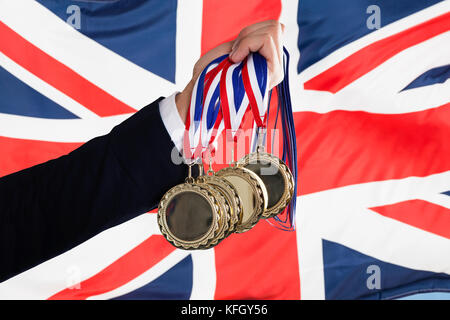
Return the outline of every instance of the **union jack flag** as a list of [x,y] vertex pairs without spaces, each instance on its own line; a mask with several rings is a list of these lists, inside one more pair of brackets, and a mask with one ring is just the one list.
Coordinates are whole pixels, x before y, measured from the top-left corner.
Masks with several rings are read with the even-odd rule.
[[194,63],[201,55],[222,42],[233,39],[244,26],[267,19],[279,19],[286,27],[284,43],[291,55],[290,82],[297,136],[299,167],[296,232],[283,232],[263,222],[244,234],[233,234],[213,249],[192,252],[175,249],[160,234],[154,213],[147,213],[101,233],[72,249],[0,284],[0,299],[315,299],[395,298],[419,292],[450,291],[450,80],[450,1],[428,0],[304,0],[181,0],[89,1],[49,0],[0,0],[0,176],[64,155],[92,138],[106,133],[136,111],[158,98],[181,90],[189,80]]

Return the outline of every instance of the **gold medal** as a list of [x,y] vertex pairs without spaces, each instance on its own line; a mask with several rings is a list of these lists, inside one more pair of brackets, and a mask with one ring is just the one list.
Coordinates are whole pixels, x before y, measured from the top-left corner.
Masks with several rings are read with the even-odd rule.
[[267,206],[267,191],[263,182],[254,172],[242,167],[232,166],[219,170],[215,175],[228,181],[235,189],[238,195],[242,205],[242,215],[241,222],[236,227],[235,232],[240,233],[250,230],[258,221]]
[[198,177],[197,181],[202,182],[208,184],[218,190],[225,198],[230,210],[230,214],[229,229],[226,235],[227,236],[233,232],[234,232],[238,224],[240,224],[242,220],[242,206],[241,201],[237,192],[232,184],[225,179],[217,177],[212,169],[211,159],[210,161],[209,168],[207,175],[203,175]]
[[200,185],[209,189],[209,190],[213,195],[215,199],[219,204],[219,227],[214,238],[205,245],[198,247],[204,249],[212,247],[216,245],[230,234],[230,229],[233,230],[237,222],[237,217],[234,216],[236,211],[233,207],[225,191],[226,186],[224,181],[217,181],[213,177],[205,176],[203,173],[203,167],[200,163],[199,167],[200,169],[200,175],[195,181]]
[[268,193],[268,202],[267,207],[261,217],[266,219],[273,217],[282,212],[289,204],[292,198],[294,190],[294,179],[292,173],[283,161],[271,154],[264,152],[258,151],[247,155],[238,161],[238,165],[251,171],[257,174],[259,178],[263,181]]
[[158,211],[158,222],[162,235],[172,244],[178,248],[191,250],[194,249],[204,249],[209,248],[215,245],[226,236],[229,226],[230,215],[228,205],[225,199],[217,190],[206,184],[196,182],[191,176],[191,170],[189,170],[189,175],[185,183],[176,186],[171,189],[164,195],[159,204]]
[[[292,173],[297,174],[296,163],[295,139],[288,84],[277,86],[278,109],[282,111],[283,143],[283,152],[289,156],[289,165],[293,164],[292,172],[286,164],[275,156],[265,152],[262,143],[268,123],[268,107],[270,103],[270,96],[267,84],[268,74],[267,63],[263,57],[255,53],[249,55],[243,64],[231,67],[232,63],[224,56],[222,60],[214,60],[202,72],[195,85],[198,90],[193,90],[186,119],[183,146],[183,156],[186,162],[201,159],[206,148],[210,146],[216,137],[212,132],[219,129],[223,120],[225,129],[229,131],[227,137],[235,138],[249,104],[258,130],[258,146],[254,152],[243,157],[239,162],[221,170],[214,174],[210,166],[211,175],[204,175],[201,166],[200,176],[195,179],[191,176],[192,162],[189,166],[189,174],[185,182],[170,189],[160,201],[157,220],[162,234],[174,247],[191,250],[212,248],[233,232],[242,233],[254,227],[261,218],[270,218],[276,216],[289,206],[289,212],[286,221],[275,219],[284,229],[287,221],[293,227],[295,208],[295,201],[289,205],[294,196],[295,182]],[[236,85],[244,87],[246,100],[241,95],[240,90],[233,90]],[[239,73],[233,72],[239,68]]]
[[292,199],[294,191],[294,179],[290,170],[282,160],[275,156],[264,151],[264,143],[266,132],[265,128],[261,127],[257,127],[257,143],[256,152],[248,154],[238,161],[238,165],[254,172],[263,181],[268,193],[268,202],[267,207],[261,217],[266,219],[273,217],[279,214],[288,206]]

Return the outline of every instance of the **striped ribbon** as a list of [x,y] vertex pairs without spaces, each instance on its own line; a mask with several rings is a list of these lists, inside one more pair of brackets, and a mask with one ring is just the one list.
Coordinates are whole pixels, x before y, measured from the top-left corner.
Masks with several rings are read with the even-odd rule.
[[245,114],[250,106],[258,126],[264,126],[267,107],[268,88],[267,84],[268,74],[267,62],[259,53],[251,53],[244,61],[234,64],[228,59],[228,55],[221,56],[210,63],[202,72],[195,83],[189,107],[185,128],[183,151],[185,159],[190,162],[201,157],[202,153],[207,150],[222,129],[226,129],[228,139],[233,139],[240,128]]
[[[183,155],[187,163],[197,162],[202,156],[203,152],[209,149],[222,129],[226,129],[226,139],[234,139],[239,131],[246,113],[250,109],[255,123],[258,128],[266,128],[268,121],[268,110],[270,103],[271,92],[268,88],[268,69],[266,59],[257,53],[252,53],[241,62],[234,64],[228,59],[228,55],[224,55],[214,60],[204,69],[195,83],[189,107],[185,128],[183,151]],[[294,197],[285,212],[271,219],[273,225],[283,230],[295,230],[296,199],[297,189],[297,151],[294,122],[290,97],[289,80],[289,54],[284,47],[283,62],[284,77],[282,82],[276,86],[278,101],[275,123],[275,129],[280,114],[282,134],[282,159],[290,169],[294,177]]]

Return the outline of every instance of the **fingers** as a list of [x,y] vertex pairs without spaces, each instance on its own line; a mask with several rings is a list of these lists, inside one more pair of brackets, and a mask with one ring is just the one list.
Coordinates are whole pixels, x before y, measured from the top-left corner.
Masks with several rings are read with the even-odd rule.
[[282,61],[282,43],[281,39],[284,28],[284,25],[275,20],[268,20],[251,25],[243,29],[235,40],[224,43],[205,53],[196,63],[193,70],[193,76],[191,82],[194,83],[201,72],[210,62],[221,55],[230,53],[230,59],[235,63],[241,62],[250,52],[258,52],[265,57],[268,63],[269,75],[269,88],[272,88],[282,81],[283,77]]
[[[254,32],[240,39],[236,40],[235,46],[230,55],[231,60],[236,63],[241,61],[251,52],[258,52],[264,56],[268,61],[272,62],[276,62],[276,59],[281,60],[281,33],[276,30],[272,27],[265,27]],[[267,48],[266,46],[271,46],[271,48]]]
[[251,25],[241,30],[238,36],[235,40],[224,43],[205,53],[196,63],[193,70],[193,76],[191,80],[182,92],[176,96],[176,104],[183,122],[186,117],[190,99],[194,86],[196,80],[204,68],[212,61],[218,57],[230,53],[230,59],[235,63],[242,61],[250,52],[258,52],[267,59],[269,74],[269,89],[271,89],[282,81],[284,76],[282,64],[283,58],[281,37],[285,27],[284,25],[275,20],[268,20]]
[[284,25],[280,23],[276,20],[267,20],[261,22],[250,25],[241,30],[236,40],[238,40],[248,35],[249,34],[254,32],[260,29],[271,26],[276,28],[281,25],[282,31],[283,33],[284,31]]
[[267,60],[269,72],[269,87],[270,89],[282,81],[283,77],[282,60],[282,43],[281,39],[284,28],[284,25],[274,20],[270,20],[251,25],[243,29],[233,44],[230,58],[235,64],[241,61],[251,52],[259,52]]
[[217,58],[225,54],[226,54],[230,53],[233,43],[233,41],[229,41],[222,44],[209,51],[206,53],[198,60],[193,69],[193,81],[195,82],[196,79],[207,65],[212,61]]

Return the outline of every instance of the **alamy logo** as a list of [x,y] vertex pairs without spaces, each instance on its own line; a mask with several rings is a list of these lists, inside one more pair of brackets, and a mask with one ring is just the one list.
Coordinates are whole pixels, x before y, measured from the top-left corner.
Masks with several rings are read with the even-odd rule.
[[69,15],[71,15],[67,18],[66,22],[73,27],[78,30],[81,29],[81,11],[79,6],[77,5],[71,5],[67,7],[66,13]]
[[379,266],[375,265],[371,265],[367,267],[366,272],[366,273],[370,275],[367,279],[366,284],[366,285],[369,290],[381,289],[381,271]]
[[367,7],[366,13],[371,15],[367,18],[366,23],[367,28],[371,30],[376,29],[380,29],[381,25],[381,11],[379,6],[375,5],[369,5],[371,6]]

